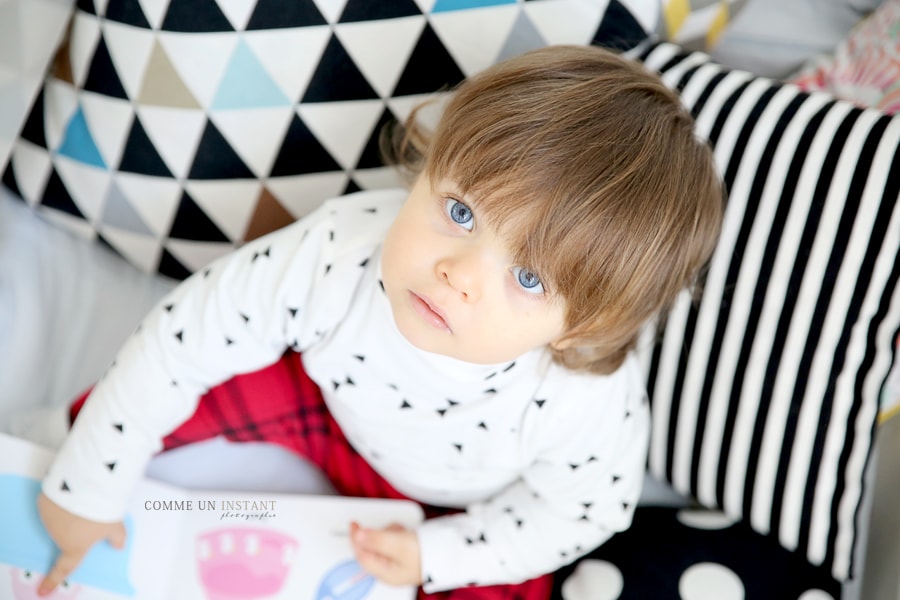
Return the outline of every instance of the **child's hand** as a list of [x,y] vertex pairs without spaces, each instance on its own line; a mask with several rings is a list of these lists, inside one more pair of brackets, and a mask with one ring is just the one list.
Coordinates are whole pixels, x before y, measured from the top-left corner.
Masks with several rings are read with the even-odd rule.
[[365,571],[385,583],[393,585],[420,585],[422,582],[419,543],[415,532],[397,524],[391,525],[383,529],[373,529],[360,527],[355,521],[350,526],[350,538],[356,559]]
[[115,548],[124,548],[126,531],[122,522],[103,523],[85,519],[67,511],[41,493],[38,497],[38,511],[47,531],[60,550],[60,554],[55,563],[38,588],[38,595],[43,596],[51,593],[77,567],[94,544],[105,539]]

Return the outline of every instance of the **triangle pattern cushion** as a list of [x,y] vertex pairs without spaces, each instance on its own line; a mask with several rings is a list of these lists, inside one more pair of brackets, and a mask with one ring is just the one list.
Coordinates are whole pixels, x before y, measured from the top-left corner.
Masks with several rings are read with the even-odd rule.
[[210,0],[76,0],[69,43],[44,83],[30,112],[20,110],[21,134],[13,140],[2,182],[45,212],[67,216],[53,220],[107,244],[139,268],[181,278],[244,242],[301,217],[329,197],[354,190],[400,185],[400,180],[378,155],[378,131],[394,118],[404,118],[411,107],[495,62],[550,43],[595,44],[625,47],[636,45],[655,29],[658,11],[642,0],[249,0],[242,2]]

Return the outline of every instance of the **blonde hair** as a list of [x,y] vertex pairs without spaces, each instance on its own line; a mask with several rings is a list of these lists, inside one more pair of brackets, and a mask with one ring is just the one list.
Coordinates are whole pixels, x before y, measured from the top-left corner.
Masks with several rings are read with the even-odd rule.
[[694,122],[673,91],[638,64],[596,47],[551,46],[505,61],[463,82],[454,92],[433,134],[418,125],[415,112],[386,138],[385,157],[413,176],[424,171],[432,181],[450,180],[473,200],[480,216],[500,231],[514,252],[516,263],[535,270],[550,293],[565,299],[567,331],[560,343],[550,345],[555,360],[568,368],[603,373],[615,370],[634,346],[644,322],[664,314],[681,290],[696,283],[713,250],[722,219],[724,191],[708,144],[694,134]]

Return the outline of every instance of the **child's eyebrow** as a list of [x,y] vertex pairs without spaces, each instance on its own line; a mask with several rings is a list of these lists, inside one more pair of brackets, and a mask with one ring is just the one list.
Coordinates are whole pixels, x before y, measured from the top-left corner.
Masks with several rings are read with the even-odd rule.
[[486,215],[487,210],[481,196],[468,191],[464,192],[459,186],[451,182],[442,182],[432,186],[434,191],[439,195],[452,197],[467,206],[474,211],[479,213],[483,220]]

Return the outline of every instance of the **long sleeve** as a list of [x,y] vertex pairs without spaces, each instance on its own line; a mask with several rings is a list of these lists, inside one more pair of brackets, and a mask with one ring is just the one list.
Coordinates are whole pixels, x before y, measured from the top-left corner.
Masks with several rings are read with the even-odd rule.
[[[486,501],[473,503],[463,513],[429,520],[419,528],[425,590],[431,592],[463,586],[518,582],[553,571],[594,549],[615,533],[628,528],[641,489],[649,430],[649,415],[644,395],[638,391],[610,403],[599,395],[586,410],[576,402],[567,407],[566,397],[547,399],[545,419],[558,420],[561,436],[509,487]],[[549,402],[557,403],[555,415]]]
[[[353,290],[355,272],[342,267],[341,258],[358,250],[343,240],[370,225],[364,196],[363,203],[336,199],[303,220],[249,244],[190,277],[159,303],[119,352],[112,366],[96,385],[44,481],[42,490],[49,498],[71,512],[100,522],[121,519],[131,492],[153,454],[161,449],[161,439],[192,415],[201,396],[212,387],[240,373],[253,371],[275,362],[288,347],[302,350],[314,344],[341,315],[350,301],[348,294],[329,294],[334,279],[344,280],[339,288]],[[309,303],[312,288],[320,290],[328,302]]]

